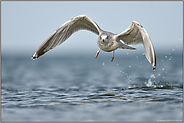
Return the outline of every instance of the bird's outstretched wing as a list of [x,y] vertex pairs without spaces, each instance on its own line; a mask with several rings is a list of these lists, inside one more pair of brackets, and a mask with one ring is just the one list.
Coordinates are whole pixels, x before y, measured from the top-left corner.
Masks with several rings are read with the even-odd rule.
[[145,54],[147,59],[151,64],[154,71],[156,68],[156,57],[153,45],[152,44],[151,40],[147,32],[143,27],[143,26],[138,23],[139,22],[133,21],[129,27],[123,32],[117,35],[117,39],[120,40],[121,40],[126,44],[132,44],[134,45],[139,44],[143,44],[144,46]]
[[73,18],[65,23],[52,33],[38,48],[35,52],[32,57],[33,60],[39,57],[51,49],[54,48],[62,43],[70,37],[74,32],[84,29],[84,30],[88,30],[98,35],[99,35],[100,27],[93,21],[88,17],[85,15],[80,15],[74,18]]

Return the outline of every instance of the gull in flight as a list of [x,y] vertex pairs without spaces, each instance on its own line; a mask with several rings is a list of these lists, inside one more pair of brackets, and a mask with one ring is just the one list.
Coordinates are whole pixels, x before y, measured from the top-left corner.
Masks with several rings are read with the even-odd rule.
[[114,53],[116,49],[130,49],[134,50],[137,49],[129,46],[127,45],[131,44],[134,45],[139,44],[143,44],[146,58],[151,63],[153,71],[154,70],[156,69],[156,58],[154,48],[147,32],[138,22],[134,21],[131,24],[126,30],[118,34],[116,34],[102,30],[97,24],[97,23],[93,21],[88,17],[85,15],[80,15],[66,22],[52,33],[38,48],[35,52],[32,57],[33,60],[39,57],[48,51],[56,47],[62,43],[66,40],[74,33],[80,30],[87,30],[92,32],[98,35],[97,43],[100,49],[97,52],[95,57],[97,58],[101,49],[102,50],[108,52],[114,51],[113,52],[113,53],[111,61],[113,61],[114,57]]

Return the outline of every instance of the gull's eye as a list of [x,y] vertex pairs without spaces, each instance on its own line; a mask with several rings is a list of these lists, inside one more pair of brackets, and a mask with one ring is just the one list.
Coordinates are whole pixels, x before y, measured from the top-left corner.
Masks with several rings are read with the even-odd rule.
[[105,37],[108,39],[109,37],[110,36]]

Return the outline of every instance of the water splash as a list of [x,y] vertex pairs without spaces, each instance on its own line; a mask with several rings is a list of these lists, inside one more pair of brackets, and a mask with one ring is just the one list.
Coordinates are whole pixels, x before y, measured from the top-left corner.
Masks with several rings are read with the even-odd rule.
[[147,83],[146,81],[145,84],[147,87],[156,87],[156,85],[154,85],[154,84],[151,80],[150,78]]
[[[156,87],[156,85],[154,85],[154,83],[150,80],[152,79],[148,79],[148,82],[145,82],[145,85],[148,87]],[[150,74],[152,75],[150,76],[153,80],[154,79],[156,78],[154,74]]]

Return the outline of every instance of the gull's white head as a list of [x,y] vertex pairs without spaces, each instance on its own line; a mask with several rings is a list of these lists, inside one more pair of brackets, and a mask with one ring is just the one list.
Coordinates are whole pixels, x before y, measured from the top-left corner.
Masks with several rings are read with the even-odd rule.
[[103,42],[107,42],[109,38],[109,36],[104,34],[102,35],[100,35],[100,41]]

